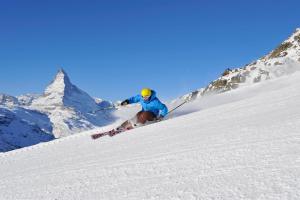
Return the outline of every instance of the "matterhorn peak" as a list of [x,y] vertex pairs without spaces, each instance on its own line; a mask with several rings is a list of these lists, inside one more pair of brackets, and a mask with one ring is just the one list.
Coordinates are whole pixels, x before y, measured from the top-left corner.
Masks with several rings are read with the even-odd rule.
[[67,74],[63,68],[60,68],[58,71],[54,80],[57,78],[62,77],[63,77],[69,81],[69,78]]
[[48,95],[52,93],[57,93],[62,95],[64,94],[66,89],[72,89],[73,87],[73,86],[66,72],[61,68],[57,73],[54,79],[51,83],[46,89],[45,91],[45,95]]
[[[39,104],[48,105],[46,106],[53,105],[57,105],[75,108],[77,110],[81,110],[81,112],[85,108],[91,110],[96,109],[98,109],[94,107],[97,107],[95,100],[91,97],[85,92],[80,89],[76,86],[72,84],[66,72],[61,68],[62,69],[59,69],[53,80],[48,86],[45,91],[43,97],[38,100]],[[39,100],[43,99],[43,101]]]
[[58,73],[62,73],[66,74],[65,70],[61,67],[58,71]]
[[31,108],[44,112],[49,113],[49,117],[53,125],[53,133],[55,137],[59,137],[84,130],[107,123],[108,120],[103,117],[100,112],[99,112],[93,116],[89,114],[100,109],[103,105],[97,104],[94,98],[76,86],[72,84],[67,74],[63,69],[59,69],[52,82],[48,86],[45,91],[43,95],[36,99],[32,103]]

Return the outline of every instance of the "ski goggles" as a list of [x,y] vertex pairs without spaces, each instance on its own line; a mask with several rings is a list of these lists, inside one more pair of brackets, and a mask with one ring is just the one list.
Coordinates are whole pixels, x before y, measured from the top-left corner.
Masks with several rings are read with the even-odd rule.
[[143,96],[142,95],[143,99],[149,99],[151,95],[147,95],[149,96]]

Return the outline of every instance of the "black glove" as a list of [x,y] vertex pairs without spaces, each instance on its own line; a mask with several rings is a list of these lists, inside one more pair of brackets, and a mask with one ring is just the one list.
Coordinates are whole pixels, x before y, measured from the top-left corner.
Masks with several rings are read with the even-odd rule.
[[129,104],[129,100],[125,99],[127,100],[125,100],[121,102],[121,106],[125,106],[125,105]]
[[164,117],[160,115],[155,119],[158,121],[164,120],[163,119]]

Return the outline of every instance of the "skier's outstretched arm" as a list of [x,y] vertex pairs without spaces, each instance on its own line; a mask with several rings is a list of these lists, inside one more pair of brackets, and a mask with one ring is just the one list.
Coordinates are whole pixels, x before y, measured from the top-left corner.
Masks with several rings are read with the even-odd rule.
[[122,106],[125,105],[139,102],[141,100],[141,96],[140,95],[136,95],[136,96],[131,97],[125,100],[121,103]]

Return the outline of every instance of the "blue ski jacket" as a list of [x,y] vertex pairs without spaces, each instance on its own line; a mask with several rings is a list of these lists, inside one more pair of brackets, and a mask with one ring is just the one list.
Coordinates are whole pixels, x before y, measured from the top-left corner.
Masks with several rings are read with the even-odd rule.
[[139,101],[142,107],[142,111],[149,111],[153,112],[156,116],[157,118],[160,114],[163,118],[164,117],[167,115],[168,111],[168,109],[165,104],[161,103],[159,99],[156,96],[156,92],[152,90],[151,91],[151,95],[149,99],[145,101],[141,95],[137,95],[132,97],[128,99],[130,105],[132,103],[138,103]]

